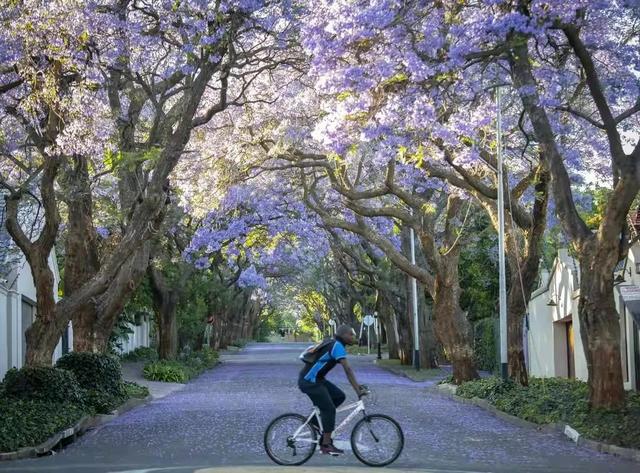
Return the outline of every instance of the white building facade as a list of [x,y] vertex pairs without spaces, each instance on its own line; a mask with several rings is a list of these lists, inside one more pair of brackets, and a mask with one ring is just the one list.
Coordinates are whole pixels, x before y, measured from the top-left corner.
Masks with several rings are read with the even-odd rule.
[[[580,379],[586,381],[588,377],[587,363],[581,337],[581,330],[578,312],[580,271],[578,262],[569,256],[567,250],[560,250],[551,271],[541,271],[541,287],[533,293],[529,305],[529,311],[525,333],[527,352],[527,364],[530,375],[540,377],[564,377]],[[630,251],[623,269],[616,273],[616,284],[613,289],[617,308],[620,318],[622,361],[621,368],[626,389],[640,390],[640,247],[634,246]]]
[[[25,333],[36,318],[36,291],[30,269],[23,257],[0,282],[0,381],[4,377],[5,373],[13,367],[20,368],[24,365],[26,350],[26,342]],[[144,316],[138,325],[133,325],[129,327],[131,331],[127,339],[122,341],[121,353],[127,353],[141,346],[150,347],[150,317]],[[73,326],[70,322],[54,351],[52,362],[73,349]],[[55,297],[58,301],[57,289],[60,282],[60,276],[56,260],[52,252],[48,263],[54,272],[54,278]]]

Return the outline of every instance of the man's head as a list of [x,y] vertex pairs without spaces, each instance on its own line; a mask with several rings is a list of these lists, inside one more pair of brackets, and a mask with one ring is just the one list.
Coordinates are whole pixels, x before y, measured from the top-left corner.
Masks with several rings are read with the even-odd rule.
[[350,326],[345,324],[338,327],[336,331],[336,337],[338,337],[348,345],[352,345],[355,343],[356,335],[355,330]]

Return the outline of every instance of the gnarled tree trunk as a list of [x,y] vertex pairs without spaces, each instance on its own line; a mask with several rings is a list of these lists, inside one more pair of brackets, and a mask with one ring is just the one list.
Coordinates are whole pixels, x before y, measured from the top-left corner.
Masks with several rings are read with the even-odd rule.
[[613,290],[613,270],[618,260],[617,248],[613,245],[607,250],[601,245],[597,245],[594,239],[580,249],[580,282],[579,317],[581,338],[585,352],[588,370],[588,382],[590,394],[590,401],[594,406],[613,408],[621,406],[625,397],[622,372],[619,317],[616,309]]

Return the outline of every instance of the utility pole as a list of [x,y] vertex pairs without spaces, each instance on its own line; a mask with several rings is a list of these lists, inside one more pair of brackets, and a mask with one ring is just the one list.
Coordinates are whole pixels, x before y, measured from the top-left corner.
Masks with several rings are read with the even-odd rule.
[[499,310],[500,332],[500,351],[501,373],[502,379],[507,379],[508,375],[508,358],[507,335],[507,305],[506,282],[505,251],[505,228],[504,205],[504,181],[503,168],[502,135],[501,92],[501,88],[499,85],[496,89],[497,125],[496,134],[497,142],[496,149],[497,155],[498,197],[498,204],[499,246]]
[[[420,361],[419,338],[418,310],[417,287],[417,282],[415,278],[411,276],[412,296],[413,318],[414,346],[414,367],[418,372],[420,369]],[[415,252],[414,232],[413,228],[410,228],[410,239],[411,261],[412,265],[416,265]]]

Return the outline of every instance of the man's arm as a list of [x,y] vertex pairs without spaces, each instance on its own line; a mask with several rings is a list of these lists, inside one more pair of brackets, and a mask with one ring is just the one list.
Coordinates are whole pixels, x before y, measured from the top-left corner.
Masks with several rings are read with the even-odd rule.
[[338,361],[342,365],[346,375],[350,383],[358,396],[360,396],[361,390],[360,386],[357,381],[354,372],[348,362],[346,358],[344,358]]

